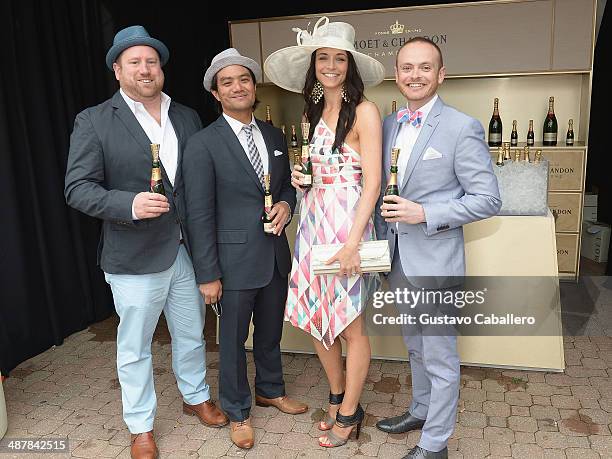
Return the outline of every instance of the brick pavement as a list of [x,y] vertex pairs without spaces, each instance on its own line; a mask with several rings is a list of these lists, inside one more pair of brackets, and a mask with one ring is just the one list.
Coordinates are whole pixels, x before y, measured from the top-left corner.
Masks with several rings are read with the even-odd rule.
[[[460,404],[456,429],[449,445],[450,458],[510,457],[523,458],[612,458],[612,337],[578,337],[565,339],[566,372],[549,373],[462,367]],[[418,432],[389,436],[373,427],[378,418],[403,413],[410,399],[409,372],[406,364],[379,360],[372,361],[362,401],[367,414],[366,425],[359,440],[350,442],[344,447],[328,450],[318,447],[316,421],[320,419],[326,403],[328,388],[321,366],[315,356],[284,354],[283,359],[288,394],[308,403],[311,410],[300,416],[287,416],[272,408],[255,407],[251,412],[256,435],[256,446],[246,453],[231,444],[227,428],[215,429],[199,425],[196,418],[182,415],[181,401],[171,368],[170,347],[167,331],[161,326],[156,334],[153,346],[154,371],[158,403],[155,432],[162,458],[217,457],[236,456],[278,458],[371,457],[400,458],[419,440]],[[21,364],[4,383],[9,425],[7,437],[51,438],[68,437],[72,456],[84,458],[129,458],[129,434],[121,418],[120,391],[115,368],[114,318],[66,338],[65,343]],[[213,344],[207,354],[208,376],[214,399],[217,395],[218,355]],[[249,375],[254,378],[253,357],[249,354]],[[44,454],[44,458],[64,457],[68,455]],[[29,455],[21,454],[13,457],[24,459]]]

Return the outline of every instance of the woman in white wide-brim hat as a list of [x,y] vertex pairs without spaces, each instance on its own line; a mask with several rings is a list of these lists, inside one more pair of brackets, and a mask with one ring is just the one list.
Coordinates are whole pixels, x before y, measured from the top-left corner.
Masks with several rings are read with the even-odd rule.
[[[315,348],[325,370],[330,385],[329,410],[318,428],[328,433],[318,439],[321,446],[332,447],[345,444],[354,428],[358,436],[364,413],[359,401],[370,363],[370,346],[362,316],[367,300],[379,286],[378,274],[361,274],[358,248],[359,242],[375,239],[372,215],[380,193],[382,141],[381,119],[377,106],[363,97],[364,86],[374,86],[384,79],[384,67],[379,61],[354,50],[355,31],[351,25],[343,22],[331,22],[325,16],[317,21],[312,33],[297,28],[297,45],[281,49],[271,54],[264,63],[264,71],[272,82],[286,90],[303,93],[305,101],[304,113],[310,125],[310,154],[312,162],[312,189],[301,189],[303,175],[300,166],[296,166],[292,176],[293,187],[304,191],[284,319],[312,335]],[[340,272],[336,275],[314,275],[310,268],[312,245],[342,243],[342,248],[328,262],[340,261]],[[338,335],[345,339],[347,347],[346,377],[343,369],[341,344]]]

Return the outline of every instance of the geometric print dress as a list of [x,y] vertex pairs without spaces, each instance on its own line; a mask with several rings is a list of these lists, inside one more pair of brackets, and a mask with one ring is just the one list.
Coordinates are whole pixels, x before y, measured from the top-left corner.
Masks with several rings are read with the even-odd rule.
[[[289,289],[285,312],[285,320],[309,333],[329,349],[338,335],[357,317],[362,313],[368,300],[381,284],[377,273],[369,273],[358,276],[314,275],[311,270],[311,250],[313,245],[320,244],[345,243],[349,235],[362,191],[360,155],[344,142],[339,150],[331,151],[335,136],[321,118],[315,129],[310,145],[310,154],[313,170],[313,187],[305,192],[300,205],[299,220],[291,272],[289,278]],[[373,223],[370,217],[361,241],[376,240]]]

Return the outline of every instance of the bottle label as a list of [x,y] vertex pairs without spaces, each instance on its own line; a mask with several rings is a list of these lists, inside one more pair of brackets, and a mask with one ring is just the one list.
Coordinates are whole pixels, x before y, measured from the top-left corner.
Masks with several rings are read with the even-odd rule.
[[304,175],[302,178],[302,184],[305,185],[312,185],[312,175]]
[[518,144],[518,143],[517,139],[511,139],[511,146],[517,146]]
[[501,142],[502,140],[502,134],[500,133],[489,133],[489,142]]
[[567,138],[566,140],[566,144],[569,145],[573,145],[574,143],[574,139],[572,138]]
[[274,231],[274,225],[270,222],[264,222],[263,226],[264,228],[264,232],[269,233],[273,233]]
[[534,139],[529,138],[526,143],[531,146],[534,145]]
[[155,182],[160,181],[162,180],[161,171],[159,168],[154,168],[152,169],[151,178],[151,183]]
[[543,136],[543,141],[548,142],[553,142],[557,140],[557,133],[544,133]]

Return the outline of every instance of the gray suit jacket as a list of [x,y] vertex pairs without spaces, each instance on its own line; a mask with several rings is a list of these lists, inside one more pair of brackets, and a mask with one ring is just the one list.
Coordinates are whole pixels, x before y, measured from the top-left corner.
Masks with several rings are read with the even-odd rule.
[[[253,289],[263,287],[271,281],[276,264],[281,275],[287,276],[291,267],[291,257],[285,232],[280,237],[266,235],[263,230],[264,190],[241,144],[224,117],[220,116],[216,121],[190,138],[185,151],[182,165],[184,181],[186,236],[195,271],[197,283],[206,283],[221,278],[224,289],[233,290]],[[296,203],[296,193],[290,182],[290,169],[286,141],[282,131],[260,120],[256,120],[261,131],[268,151],[271,180],[271,190],[274,202],[285,201],[290,205],[292,213]],[[275,149],[283,153],[279,155],[274,154]]]
[[[137,193],[149,190],[152,160],[149,139],[118,91],[112,98],[97,106],[88,108],[77,115],[71,139],[65,182],[65,195],[68,205],[86,214],[104,220],[98,252],[98,263],[105,272],[123,274],[143,274],[163,271],[172,265],[178,252],[182,210],[182,201],[172,186],[162,166],[163,182],[170,205],[170,211],[157,218],[132,221],[132,202]],[[181,187],[180,163],[187,138],[203,127],[199,117],[194,110],[172,101],[169,110],[169,116],[178,139],[178,165],[175,180],[175,190]]]
[[[484,140],[484,130],[477,120],[445,104],[438,98],[422,127],[409,159],[400,191],[400,196],[423,205],[426,222],[414,225],[399,223],[398,248],[404,273],[409,282],[418,287],[431,287],[439,287],[450,284],[447,279],[465,275],[463,225],[495,215],[502,206],[496,177],[493,172],[488,146]],[[400,127],[393,112],[383,122],[383,159],[384,183],[388,181],[390,170],[390,151],[394,145]],[[387,238],[391,244],[391,253],[395,253],[396,224],[387,224],[377,210],[375,217],[375,222],[378,238]],[[440,158],[423,160],[424,153],[430,148],[440,153]],[[383,203],[380,193],[379,206]]]

